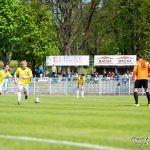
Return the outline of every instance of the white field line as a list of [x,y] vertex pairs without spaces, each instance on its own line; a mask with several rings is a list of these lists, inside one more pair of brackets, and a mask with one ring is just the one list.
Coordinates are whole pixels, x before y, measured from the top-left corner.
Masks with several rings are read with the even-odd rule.
[[4,135],[0,135],[0,138],[3,139],[12,139],[16,140],[31,141],[45,143],[61,144],[63,145],[72,146],[83,148],[88,148],[100,150],[123,150],[125,149],[121,149],[113,147],[106,146],[94,144],[87,143],[83,143],[70,141],[57,140],[53,139],[47,139],[37,138],[25,136],[18,136]]

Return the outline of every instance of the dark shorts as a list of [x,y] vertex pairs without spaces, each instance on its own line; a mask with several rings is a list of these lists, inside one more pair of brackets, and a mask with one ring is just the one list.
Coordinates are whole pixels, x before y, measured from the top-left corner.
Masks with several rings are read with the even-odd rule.
[[144,79],[140,79],[142,80],[136,80],[135,83],[134,88],[143,88],[141,87],[145,88],[148,88],[148,80]]

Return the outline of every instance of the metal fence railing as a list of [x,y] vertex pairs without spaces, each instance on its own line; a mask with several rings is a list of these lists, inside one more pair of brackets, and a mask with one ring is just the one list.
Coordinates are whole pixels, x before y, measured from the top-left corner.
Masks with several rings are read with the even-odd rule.
[[[117,80],[113,79],[98,78],[96,79],[88,79],[86,80],[85,89],[85,94],[90,95],[129,95],[133,93],[134,82],[129,79],[125,81],[121,79]],[[37,78],[33,78],[31,81],[29,88],[29,90],[30,94],[35,95],[39,94],[44,95],[75,95],[76,87],[76,82],[67,78],[45,78],[41,79]],[[14,80],[10,80],[8,83],[8,88],[7,93],[10,94],[16,94],[17,92],[17,85],[12,81]],[[143,93],[143,90],[141,90],[141,93]],[[149,81],[149,86],[150,84],[150,79]]]

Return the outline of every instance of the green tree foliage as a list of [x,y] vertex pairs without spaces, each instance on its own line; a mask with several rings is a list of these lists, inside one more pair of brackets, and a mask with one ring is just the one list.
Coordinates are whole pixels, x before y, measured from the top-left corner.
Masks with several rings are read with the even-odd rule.
[[0,57],[3,61],[3,63],[9,63],[10,60],[12,55],[12,51],[14,50],[15,46],[15,39],[16,41],[15,35],[17,31],[16,14],[17,8],[17,4],[16,6],[15,0],[0,0]]
[[18,43],[18,48],[14,53],[14,57],[17,59],[22,60],[20,59],[25,59],[30,62],[31,62],[33,70],[37,63],[42,63],[47,55],[54,55],[59,54],[59,50],[57,45],[58,45],[56,36],[55,27],[52,20],[51,14],[48,10],[46,6],[42,5],[39,5],[42,3],[34,3],[30,4],[31,5],[23,4],[21,5],[18,13],[20,13],[18,19],[19,38],[20,40]]
[[39,1],[35,1],[28,3],[16,2],[12,0],[4,0],[0,6],[0,47],[1,59],[2,59],[4,63],[8,63],[11,59],[11,57],[18,60],[25,59],[31,63],[34,69],[36,63],[40,62],[41,63],[45,60],[45,56],[48,55],[58,54],[59,52],[56,33],[54,24],[50,12],[46,6],[41,4]]
[[131,0],[104,0],[101,6],[97,8],[91,27],[91,38],[89,38],[91,43],[92,43],[93,47],[95,51],[93,52],[100,54],[118,54],[116,53],[125,54],[135,54],[137,53],[145,50],[145,52],[149,51],[150,47],[149,41],[150,37],[150,29],[149,19],[150,17],[149,9],[150,5],[148,1],[149,0],[135,0],[137,1]]
[[44,0],[0,0],[1,4],[0,9],[0,57],[4,63],[8,63],[12,57],[17,60],[26,59],[32,64],[34,69],[37,63],[42,63],[47,55],[63,54],[67,55],[78,54],[87,54],[91,55],[100,54],[135,54],[141,51],[145,53],[148,59],[150,55],[150,5],[149,0],[88,0],[88,2],[84,0]]

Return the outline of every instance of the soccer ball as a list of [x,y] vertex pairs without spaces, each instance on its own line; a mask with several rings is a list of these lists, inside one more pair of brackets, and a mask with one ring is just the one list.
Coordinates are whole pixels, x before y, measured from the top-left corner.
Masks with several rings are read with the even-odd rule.
[[34,102],[36,103],[40,103],[40,99],[39,98],[35,98]]

